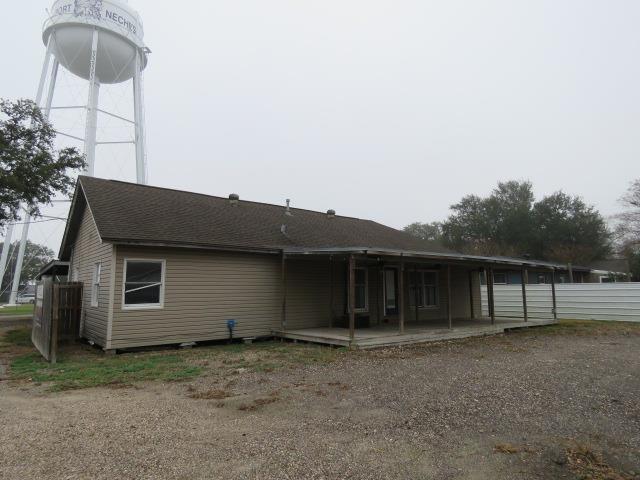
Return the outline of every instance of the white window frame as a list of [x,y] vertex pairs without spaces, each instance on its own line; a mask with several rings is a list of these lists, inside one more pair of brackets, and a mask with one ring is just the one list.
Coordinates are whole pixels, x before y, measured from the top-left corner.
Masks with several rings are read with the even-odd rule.
[[[121,302],[123,310],[137,310],[160,309],[164,309],[165,278],[166,266],[166,259],[135,258],[124,258],[122,288],[122,298]],[[161,267],[160,302],[151,304],[125,304],[125,294],[128,262],[141,262],[160,263]]]
[[101,262],[95,262],[94,265],[92,280],[91,299],[90,306],[95,308],[99,306],[99,296],[101,277]]
[[[426,287],[429,286],[424,283],[424,273],[435,273],[435,283],[436,293],[435,297],[436,303],[433,305],[418,305],[418,309],[436,309],[440,308],[440,271],[433,269],[419,269],[417,270],[409,270],[409,280],[408,284],[409,290],[409,306],[415,309],[415,293],[411,296],[411,283],[410,279],[412,273],[416,272],[421,276],[421,280],[420,284],[422,289],[422,294],[423,302],[427,298],[426,293]],[[412,301],[414,304],[412,305]]]
[[[365,267],[355,267],[354,270],[354,313],[365,313],[369,311],[369,290],[368,269]],[[365,273],[365,281],[364,285],[365,289],[365,306],[362,308],[355,308],[355,287],[358,285],[355,280],[356,277],[355,272],[362,269]]]

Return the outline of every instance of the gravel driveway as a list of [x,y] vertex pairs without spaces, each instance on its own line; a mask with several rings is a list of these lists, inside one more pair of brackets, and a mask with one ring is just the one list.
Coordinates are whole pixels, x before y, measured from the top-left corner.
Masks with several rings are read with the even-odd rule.
[[578,478],[582,458],[590,459],[604,474],[592,478],[640,479],[640,337],[639,330],[588,335],[549,334],[533,331],[426,346],[348,353],[333,363],[262,373],[241,372],[224,380],[209,375],[186,383],[149,383],[121,389],[100,388],[52,394],[30,386],[0,382],[0,478],[138,478],[287,479],[541,479]]

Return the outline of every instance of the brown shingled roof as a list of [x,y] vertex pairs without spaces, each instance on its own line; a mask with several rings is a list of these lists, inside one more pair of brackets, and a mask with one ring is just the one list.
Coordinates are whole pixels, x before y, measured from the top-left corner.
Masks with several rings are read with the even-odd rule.
[[[437,243],[421,240],[406,233],[369,220],[340,216],[329,218],[326,213],[294,208],[291,216],[286,215],[284,206],[241,200],[235,206],[226,198],[110,180],[81,176],[78,182],[95,220],[100,235],[103,241],[194,246],[221,248],[272,250],[296,248],[339,248],[358,247],[420,251],[435,253],[453,253]],[[69,243],[73,243],[66,233],[61,250],[61,258],[65,258]],[[286,235],[281,232],[282,224],[286,224]],[[77,216],[71,211],[70,222]]]

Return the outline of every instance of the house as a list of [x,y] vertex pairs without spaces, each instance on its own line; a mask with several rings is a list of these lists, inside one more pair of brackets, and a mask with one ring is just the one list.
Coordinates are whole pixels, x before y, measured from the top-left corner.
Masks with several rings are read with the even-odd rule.
[[631,281],[631,276],[629,263],[627,259],[623,258],[614,258],[595,262],[590,265],[590,282],[601,283],[612,283],[622,281]]
[[[551,271],[539,271],[534,274],[527,275],[527,285],[546,284],[551,284],[553,280],[557,283],[592,283],[591,269],[589,267],[575,266],[569,266],[565,264],[559,264],[551,262],[539,262],[547,265],[554,270],[553,279]],[[499,268],[494,271],[494,285],[520,285],[522,282],[522,271],[506,268]],[[481,279],[483,286],[485,283],[485,278]]]
[[77,184],[59,254],[60,261],[69,262],[70,280],[84,283],[81,335],[108,350],[228,338],[229,320],[234,320],[233,336],[240,338],[274,336],[348,345],[376,343],[372,337],[394,335],[393,341],[401,342],[427,335],[450,335],[452,330],[486,334],[521,325],[525,319],[496,319],[493,308],[489,318],[480,318],[480,274],[486,272],[490,281],[495,268],[517,269],[526,273],[553,272],[555,266],[533,260],[496,258],[464,255],[375,222],[338,215],[335,211],[319,212],[243,200],[233,193],[227,198],[82,176]]
[[[630,281],[629,265],[627,259],[609,259],[590,263],[589,267],[558,264],[547,262],[538,262],[542,264],[546,263],[549,267],[554,269],[553,279],[551,271],[540,271],[527,276],[527,284],[550,284],[554,281],[558,283],[607,283],[623,281]],[[494,285],[518,285],[522,283],[522,271],[508,268],[496,268],[494,272]],[[480,281],[483,285],[487,282],[482,276]]]

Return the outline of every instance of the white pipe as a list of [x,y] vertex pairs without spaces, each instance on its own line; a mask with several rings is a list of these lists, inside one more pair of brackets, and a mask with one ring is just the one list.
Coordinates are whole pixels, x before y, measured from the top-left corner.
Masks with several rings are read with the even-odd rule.
[[27,213],[23,227],[20,246],[13,277],[13,283],[9,301],[9,305],[16,305],[17,295],[20,283],[21,273],[26,246],[30,222],[30,217]]

